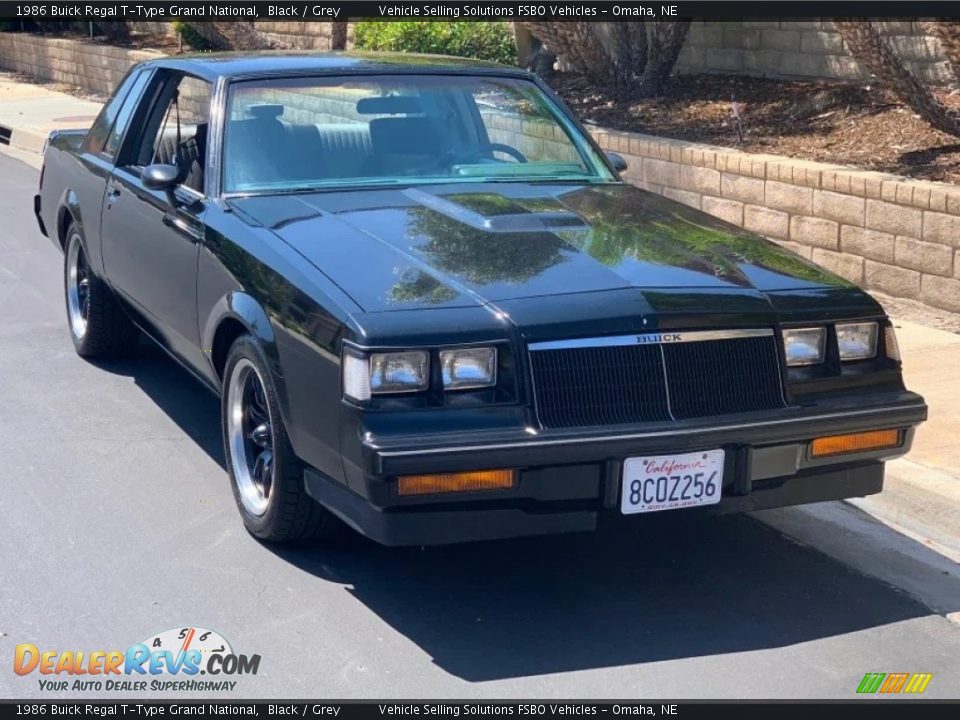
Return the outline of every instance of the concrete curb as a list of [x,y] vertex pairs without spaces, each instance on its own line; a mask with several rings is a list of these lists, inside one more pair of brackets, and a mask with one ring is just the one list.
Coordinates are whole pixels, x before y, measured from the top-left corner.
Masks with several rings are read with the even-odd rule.
[[751,514],[754,518],[798,542],[815,549],[864,574],[877,578],[907,593],[952,623],[960,624],[960,574],[957,563],[934,549],[921,540],[912,538],[861,510],[850,502],[829,502],[810,505],[761,511]]
[[921,543],[956,563],[960,563],[960,479],[936,469],[903,458],[887,464],[883,493],[863,498],[853,498],[846,502],[900,533]]
[[755,518],[799,542],[814,548],[859,571],[884,581],[906,592],[955,624],[960,624],[960,479],[904,458],[887,463],[884,491],[877,495],[834,502],[762,511],[752,514]]
[[32,152],[41,153],[43,149],[47,136],[23,129],[2,124],[0,124],[0,143],[15,148]]

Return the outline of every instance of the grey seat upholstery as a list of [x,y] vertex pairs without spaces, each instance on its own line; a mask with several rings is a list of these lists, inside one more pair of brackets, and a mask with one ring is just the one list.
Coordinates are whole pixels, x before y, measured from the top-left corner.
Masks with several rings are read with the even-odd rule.
[[282,124],[276,119],[253,118],[233,121],[228,123],[225,141],[225,152],[230,159],[225,166],[226,170],[225,181],[227,189],[240,189],[247,186],[255,186],[280,180],[285,178],[283,156],[288,154],[283,150],[293,144],[288,141],[288,134]]
[[324,177],[334,178],[360,177],[372,154],[372,146],[369,132],[366,124],[324,124],[316,126],[318,137],[318,152],[323,159]]
[[400,175],[416,171],[445,153],[447,136],[430,117],[407,116],[378,118],[371,120],[369,124],[372,149],[372,157],[370,169],[373,174]]
[[165,164],[177,164],[181,171],[182,184],[198,192],[203,192],[204,165],[206,151],[208,128],[208,123],[201,123],[192,131],[188,129],[186,137],[181,139],[178,152],[176,133],[165,132],[161,137],[155,152],[154,162]]

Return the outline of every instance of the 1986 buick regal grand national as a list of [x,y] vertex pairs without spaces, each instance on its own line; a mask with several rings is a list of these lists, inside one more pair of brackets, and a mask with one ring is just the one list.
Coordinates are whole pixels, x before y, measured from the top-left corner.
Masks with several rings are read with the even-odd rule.
[[922,398],[904,389],[894,331],[878,303],[852,285],[760,237],[619,181],[623,158],[602,153],[575,119],[538,79],[520,70],[443,58],[346,55],[221,56],[156,60],[133,68],[88,132],[55,132],[49,140],[35,209],[41,228],[63,252],[67,318],[77,353],[95,359],[129,350],[141,329],[222,398],[222,428],[229,472],[240,513],[251,534],[275,542],[333,529],[336,518],[385,544],[429,544],[594,528],[601,512],[630,514],[705,506],[723,513],[874,494],[882,489],[884,461],[908,451],[914,428],[927,414]]

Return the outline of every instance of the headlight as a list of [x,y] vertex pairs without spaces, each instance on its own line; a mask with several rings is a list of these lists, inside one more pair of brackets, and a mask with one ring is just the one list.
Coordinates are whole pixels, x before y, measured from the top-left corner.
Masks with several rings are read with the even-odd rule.
[[429,383],[429,366],[428,353],[424,351],[408,351],[404,352],[375,353],[367,357],[359,357],[349,353],[344,354],[343,375],[344,393],[354,399],[362,401],[369,400],[371,395],[420,391],[426,389]]
[[873,358],[876,354],[877,344],[877,323],[872,322],[858,323],[836,324],[836,330],[840,357],[842,361],[856,360]]
[[802,366],[820,363],[824,360],[826,328],[821,327],[817,328],[783,329],[783,338],[787,366]]
[[457,390],[486,387],[496,384],[496,360],[497,356],[495,348],[471,348],[467,349],[445,350],[440,352],[440,359],[444,386],[444,390]]
[[370,356],[370,381],[372,394],[416,391],[425,389],[429,384],[428,365],[428,353],[424,350],[392,353],[376,353]]

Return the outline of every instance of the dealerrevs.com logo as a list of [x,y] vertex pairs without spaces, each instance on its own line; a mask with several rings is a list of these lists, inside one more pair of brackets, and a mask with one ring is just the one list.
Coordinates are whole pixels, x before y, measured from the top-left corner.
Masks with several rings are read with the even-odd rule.
[[262,656],[235,653],[229,642],[214,631],[198,627],[171,628],[151,636],[122,650],[45,650],[32,643],[19,643],[14,650],[14,672],[21,676],[36,675],[40,690],[48,692],[95,691],[99,692],[182,691],[223,692],[233,691],[238,683],[234,678],[241,675],[257,675]]

